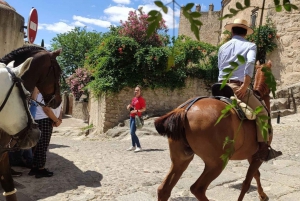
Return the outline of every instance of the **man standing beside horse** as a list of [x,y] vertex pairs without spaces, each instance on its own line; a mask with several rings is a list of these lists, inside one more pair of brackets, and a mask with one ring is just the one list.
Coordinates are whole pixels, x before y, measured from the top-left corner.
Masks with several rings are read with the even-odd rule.
[[[232,75],[227,82],[232,89],[236,96],[242,101],[248,104],[251,108],[255,110],[258,106],[262,106],[261,101],[255,96],[253,92],[249,87],[254,71],[254,67],[256,58],[257,48],[255,44],[250,42],[245,39],[246,35],[249,35],[253,33],[253,29],[249,27],[247,21],[242,19],[235,19],[233,23],[227,24],[225,25],[225,29],[231,32],[232,36],[232,39],[221,46],[219,50],[218,57],[218,61],[219,75],[218,79],[221,83],[225,78],[223,77],[227,74],[224,70],[233,67],[228,63],[233,62],[238,62],[238,54],[244,57],[246,61],[244,64],[239,65],[238,69],[234,71]],[[258,160],[267,161],[277,157],[283,153],[273,150],[269,145],[269,134],[265,141],[261,130],[258,125],[256,126],[257,132],[257,139],[259,144],[259,148],[257,152],[253,155],[253,160]],[[258,115],[259,116],[263,115],[268,117],[268,112],[264,106]],[[268,124],[268,120],[265,120],[267,124]],[[269,153],[272,151],[272,154]]]

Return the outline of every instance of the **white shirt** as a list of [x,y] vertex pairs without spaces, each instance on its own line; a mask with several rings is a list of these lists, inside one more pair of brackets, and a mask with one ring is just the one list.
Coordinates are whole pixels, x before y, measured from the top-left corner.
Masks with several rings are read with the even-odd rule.
[[[37,107],[35,118],[35,120],[39,120],[47,118],[49,118],[45,113],[43,110],[43,109],[39,104]],[[61,102],[60,106],[55,109],[51,108],[51,109],[56,117],[59,118],[61,110],[62,103]],[[40,102],[44,104],[45,104],[41,93],[38,93],[36,101]]]
[[224,80],[223,76],[228,74],[222,71],[227,68],[232,68],[232,67],[229,63],[233,61],[239,63],[238,60],[237,55],[240,55],[244,57],[246,61],[244,64],[240,65],[239,66],[237,70],[233,72],[232,77],[229,79],[234,80],[238,80],[242,82],[244,82],[244,78],[247,74],[248,75],[252,78],[253,77],[254,67],[256,56],[256,46],[255,44],[248,41],[242,37],[240,36],[233,36],[233,38],[229,41],[221,46],[219,50],[218,56],[218,60],[219,74],[218,81]]

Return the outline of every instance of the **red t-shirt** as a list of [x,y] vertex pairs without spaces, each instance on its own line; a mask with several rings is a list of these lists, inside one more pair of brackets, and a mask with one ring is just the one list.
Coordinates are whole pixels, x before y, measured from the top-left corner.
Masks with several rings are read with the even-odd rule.
[[[138,97],[134,97],[131,102],[131,104],[134,108],[134,110],[139,110],[146,107],[146,104],[145,99],[140,96]],[[135,117],[136,113],[130,113],[131,118],[132,117]],[[138,112],[138,116],[141,116],[141,112]]]

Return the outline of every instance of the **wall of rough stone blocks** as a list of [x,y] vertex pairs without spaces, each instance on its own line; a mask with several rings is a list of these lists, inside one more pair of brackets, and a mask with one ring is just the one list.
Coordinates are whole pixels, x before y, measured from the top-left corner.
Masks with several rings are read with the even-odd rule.
[[[221,16],[221,12],[219,11],[213,11],[213,9],[207,12],[201,12],[200,10],[201,16],[199,19],[203,24],[200,29],[199,33],[200,39],[203,42],[209,43],[215,45],[217,45],[219,41],[220,27],[220,21],[218,20]],[[179,26],[178,35],[185,35],[190,37],[195,40],[196,40],[196,38],[194,34],[191,30],[189,20],[184,17],[181,9],[180,15],[180,19]]]
[[20,15],[12,8],[3,4],[0,4],[0,54],[0,58],[1,58],[15,49],[23,46],[24,42],[24,32],[23,34],[24,29],[22,28],[24,25],[24,18]]
[[[127,119],[129,118],[129,111],[125,108],[131,101],[134,95],[134,89],[128,88],[124,88],[121,92],[117,94],[103,95],[96,97],[92,96],[90,99],[89,114],[90,112],[89,124],[93,124],[98,133],[103,133]],[[142,95],[145,98],[147,111],[143,115],[153,116],[154,115],[160,115],[170,111],[180,105],[180,104],[193,97],[200,96],[206,96],[210,95],[209,91],[205,83],[198,79],[188,79],[186,82],[186,87],[183,89],[177,89],[173,91],[165,89],[161,89],[153,90],[149,89],[147,90],[143,90]]]

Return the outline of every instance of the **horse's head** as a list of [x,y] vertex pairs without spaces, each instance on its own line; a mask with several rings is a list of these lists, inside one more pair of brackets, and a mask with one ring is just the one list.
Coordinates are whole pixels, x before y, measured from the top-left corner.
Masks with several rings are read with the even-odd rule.
[[1,59],[0,62],[7,64],[14,60],[14,67],[18,66],[23,62],[29,57],[33,57],[30,67],[21,77],[24,82],[25,88],[31,92],[32,92],[35,86],[37,87],[43,96],[45,104],[53,108],[57,108],[61,103],[62,100],[60,92],[60,85],[59,85],[61,73],[61,69],[56,59],[56,58],[61,52],[61,50],[50,52],[41,47],[33,46],[25,46],[20,48],[13,51]]
[[[31,67],[34,68],[38,68],[42,65],[45,65],[42,69],[41,75],[39,79],[36,84],[36,86],[39,90],[40,92],[43,96],[45,104],[53,108],[57,108],[61,103],[62,100],[60,92],[60,83],[61,73],[62,71],[56,59],[56,58],[61,52],[61,50],[55,50],[57,51],[49,52],[43,52],[45,53],[39,56],[42,57],[36,60],[39,61],[33,65],[36,65]],[[45,58],[47,60],[45,60],[41,58]]]
[[254,93],[262,98],[265,102],[267,106],[268,107],[269,107],[270,99],[269,95],[270,91],[270,90],[265,81],[266,79],[263,71],[262,70],[263,67],[265,67],[269,69],[271,71],[272,64],[270,60],[265,64],[260,64],[260,63],[258,60],[256,64],[256,69],[255,80],[253,89]]
[[22,64],[15,68],[10,68],[13,66],[7,66],[0,62],[0,85],[1,83],[0,100],[1,104],[0,109],[0,128],[4,131],[9,135],[14,136],[12,139],[19,142],[24,145],[21,147],[27,147],[34,146],[37,142],[40,136],[40,132],[35,123],[29,111],[27,102],[26,98],[30,96],[30,94],[25,88],[21,82],[20,78],[29,68],[33,58],[29,58]]

